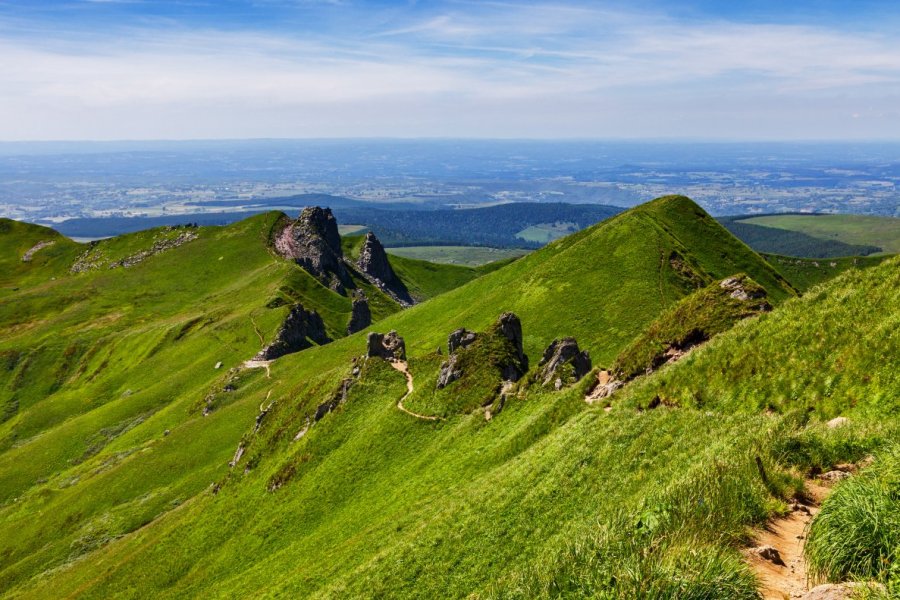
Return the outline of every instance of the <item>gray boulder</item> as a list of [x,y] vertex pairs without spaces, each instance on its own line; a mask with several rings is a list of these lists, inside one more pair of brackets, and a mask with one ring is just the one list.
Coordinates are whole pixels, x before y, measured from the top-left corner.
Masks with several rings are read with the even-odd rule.
[[326,344],[332,341],[327,335],[324,323],[319,315],[314,311],[308,311],[300,304],[296,304],[290,310],[286,318],[276,334],[274,341],[269,344],[256,355],[255,360],[272,360],[311,347],[314,343],[320,345]]
[[451,354],[455,353],[457,349],[467,347],[476,341],[477,337],[477,334],[464,328],[460,328],[452,332],[448,337],[448,353]]
[[458,354],[452,354],[449,359],[441,364],[437,382],[437,388],[442,389],[457,380],[462,376],[462,372],[458,365]]
[[367,339],[367,356],[370,357],[382,358],[386,360],[406,360],[405,345],[404,339],[398,335],[396,331],[391,331],[386,334],[382,334],[374,332],[369,333]]
[[558,388],[578,381],[591,371],[592,365],[590,357],[587,351],[580,351],[577,342],[573,336],[554,340],[545,351],[539,364],[542,368],[540,375],[543,384],[547,385],[555,381],[559,383]]

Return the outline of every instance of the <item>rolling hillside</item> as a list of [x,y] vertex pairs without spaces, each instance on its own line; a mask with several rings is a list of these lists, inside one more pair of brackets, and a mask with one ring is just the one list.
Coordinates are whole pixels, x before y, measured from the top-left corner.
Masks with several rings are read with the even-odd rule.
[[[305,272],[269,252],[269,233],[279,214],[262,215],[222,229],[199,229],[197,238],[130,268],[44,278],[0,297],[0,389],[9,415],[0,426],[0,587],[8,597],[456,597],[757,598],[757,582],[740,553],[751,527],[785,511],[811,471],[876,450],[896,432],[899,282],[896,258],[862,271],[853,269],[799,298],[781,274],[687,198],[669,195],[623,213],[490,272],[456,269],[437,271],[418,261],[391,260],[410,290],[432,298],[406,310],[384,310],[370,330],[395,330],[405,338],[407,361],[393,364],[366,354],[366,331],[280,358],[264,369],[238,368],[261,347],[255,328],[269,338],[285,315],[273,297],[296,296],[319,309],[330,333],[342,325],[351,301],[324,288]],[[600,405],[584,402],[602,370],[612,367],[634,341],[723,298],[719,282],[742,272],[757,284],[775,310],[744,320],[674,363],[631,381]],[[537,383],[538,359],[552,340],[572,335],[593,360],[594,370],[578,383],[557,390]],[[489,343],[500,313],[517,314],[531,371],[514,384],[489,367],[504,354]],[[438,394],[432,392],[449,354],[447,335],[461,326],[475,332],[483,363]],[[838,432],[820,424],[835,415],[849,415],[854,425]],[[494,399],[488,410],[457,402],[484,392]],[[747,314],[730,314],[709,330],[716,334]],[[424,406],[426,394],[433,412],[419,415],[403,406]],[[352,257],[360,241],[346,238],[344,249]]]

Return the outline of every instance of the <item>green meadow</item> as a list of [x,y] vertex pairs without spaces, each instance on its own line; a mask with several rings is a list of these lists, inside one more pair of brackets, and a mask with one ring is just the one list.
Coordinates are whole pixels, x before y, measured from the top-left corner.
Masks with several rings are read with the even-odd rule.
[[[880,485],[895,482],[900,379],[900,258],[846,265],[827,277],[798,274],[752,251],[685,196],[666,196],[618,215],[517,259],[481,267],[442,265],[392,254],[390,263],[419,303],[405,310],[364,280],[355,282],[370,298],[375,322],[368,330],[345,336],[351,302],[271,250],[271,236],[285,217],[269,212],[223,228],[198,228],[196,238],[131,266],[70,273],[70,266],[89,249],[109,260],[145,250],[161,232],[143,232],[83,247],[43,228],[0,221],[0,407],[0,592],[8,598],[284,597],[499,598],[758,598],[758,582],[742,555],[755,529],[786,513],[808,478],[837,464],[876,455],[877,471],[839,485],[823,509],[839,526],[816,525],[811,561],[824,578],[874,580],[893,586],[895,536],[876,546],[859,536],[854,557],[840,555],[846,520],[862,524],[869,515],[838,507],[841,497],[875,497],[889,511],[898,501]],[[266,369],[242,367],[272,337],[295,302],[320,313],[333,342],[279,358]],[[542,352],[554,339],[573,335],[592,357],[594,370],[578,383],[555,391],[534,378]],[[507,310],[519,316],[531,371],[515,384],[504,384],[494,364],[507,352],[487,333]],[[435,386],[449,333],[463,326],[483,336],[464,361],[465,375],[439,392]],[[404,337],[413,392],[404,375],[380,358],[365,358],[367,332],[392,330]],[[641,366],[696,328],[708,339],[679,360],[643,373]],[[600,370],[618,368],[637,376],[602,403],[585,402]],[[763,292],[771,311],[751,309],[724,293],[719,281],[741,274],[748,290]],[[345,237],[344,252],[353,261],[362,237]],[[348,393],[318,420],[319,407],[341,396]],[[850,419],[844,428],[825,425],[836,415]],[[863,568],[868,553],[887,568]],[[21,261],[38,242],[57,241]]]

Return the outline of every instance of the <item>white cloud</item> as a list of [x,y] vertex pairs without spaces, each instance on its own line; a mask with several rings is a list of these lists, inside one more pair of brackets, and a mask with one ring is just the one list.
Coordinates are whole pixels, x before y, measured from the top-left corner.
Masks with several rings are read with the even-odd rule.
[[298,36],[187,30],[142,30],[55,42],[0,35],[0,135],[3,139],[291,136],[439,135],[516,136],[882,137],[900,130],[895,102],[900,94],[900,46],[893,35],[842,32],[806,26],[675,21],[662,16],[554,5],[528,6],[495,4],[479,11],[444,12],[416,22],[394,23],[370,34]]

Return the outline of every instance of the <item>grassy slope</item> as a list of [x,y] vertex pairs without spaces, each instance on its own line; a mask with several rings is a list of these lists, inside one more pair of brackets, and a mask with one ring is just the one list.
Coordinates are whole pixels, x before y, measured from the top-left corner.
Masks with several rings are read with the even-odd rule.
[[879,264],[889,256],[885,255],[858,257],[853,256],[821,259],[801,258],[771,254],[761,254],[771,264],[798,290],[804,292],[816,285],[829,280],[849,269],[870,267]]
[[768,215],[744,219],[743,222],[800,232],[817,238],[831,239],[850,244],[880,246],[885,253],[900,253],[900,218],[857,215]]
[[[53,230],[42,226],[6,219],[0,219],[0,299],[11,293],[15,287],[31,285],[67,274],[69,267],[84,247]],[[35,252],[30,262],[23,262],[21,257],[38,243],[52,241],[53,245]]]
[[731,297],[731,289],[725,288],[717,281],[686,297],[664,312],[639,336],[620,353],[611,369],[616,377],[628,381],[649,369],[655,369],[666,360],[665,352],[672,347],[682,349],[702,342],[730,328],[738,321],[769,309],[764,292],[750,279],[738,275],[742,287],[751,297],[747,299]]
[[[106,403],[130,409],[88,423],[70,420],[2,456],[3,490],[20,498],[0,509],[0,538],[16,540],[3,550],[8,564],[0,574],[4,586],[18,585],[49,567],[68,563],[68,568],[33,582],[40,589],[73,590],[86,584],[92,595],[169,590],[170,594],[252,592],[277,579],[294,592],[358,593],[377,588],[412,592],[413,584],[451,595],[491,584],[494,565],[514,563],[522,574],[546,552],[555,557],[570,531],[581,531],[608,507],[634,507],[651,492],[661,494],[685,477],[669,468],[669,459],[716,461],[744,427],[743,420],[716,419],[714,428],[701,413],[686,412],[676,420],[633,417],[613,424],[595,412],[584,413],[579,389],[510,406],[488,427],[480,416],[464,415],[434,426],[416,422],[393,407],[405,386],[400,375],[373,361],[347,406],[321,422],[298,444],[289,442],[308,414],[347,375],[349,358],[363,351],[360,335],[277,361],[270,381],[259,371],[246,374],[235,392],[221,394],[220,407],[205,419],[190,411],[218,376],[209,367],[222,351],[201,329],[190,347],[166,343],[158,355],[169,376],[162,378],[154,364],[137,386],[124,369]],[[400,329],[414,358],[424,358],[458,325],[484,330],[503,309],[513,309],[524,319],[526,349],[533,359],[553,337],[572,333],[597,356],[609,360],[661,311],[693,288],[666,260],[673,250],[713,278],[744,270],[766,286],[776,301],[792,295],[765,264],[689,201],[678,197],[662,199],[561,241],[448,294],[392,317],[377,327]],[[244,482],[228,481],[218,497],[195,494],[228,471],[224,466],[241,437],[250,442],[245,460],[253,466]],[[244,315],[237,311],[230,340],[216,326],[208,328],[234,346],[232,363],[256,347]],[[258,280],[251,277],[254,257],[242,257],[248,290],[265,289],[269,269],[288,268],[267,255],[259,259]],[[36,470],[18,456],[42,454],[59,443],[76,445]],[[86,448],[76,442],[106,429],[112,442],[78,463]],[[268,397],[276,407],[259,436],[252,433],[253,416]],[[274,475],[295,472],[286,489],[273,495],[264,491]],[[267,293],[255,296],[231,289],[230,301],[240,297],[249,313]],[[156,411],[134,425],[136,396]],[[605,456],[622,458],[623,470],[607,470]],[[563,488],[571,499],[548,511]],[[427,385],[432,373],[415,371],[418,385]],[[129,535],[176,505],[178,510]],[[103,574],[91,566],[102,557],[107,567]],[[91,394],[74,387],[72,402]],[[596,493],[616,487],[601,503]],[[747,509],[759,516],[766,513],[756,504]],[[707,435],[682,436],[706,427]],[[88,561],[77,558],[96,549]]]

